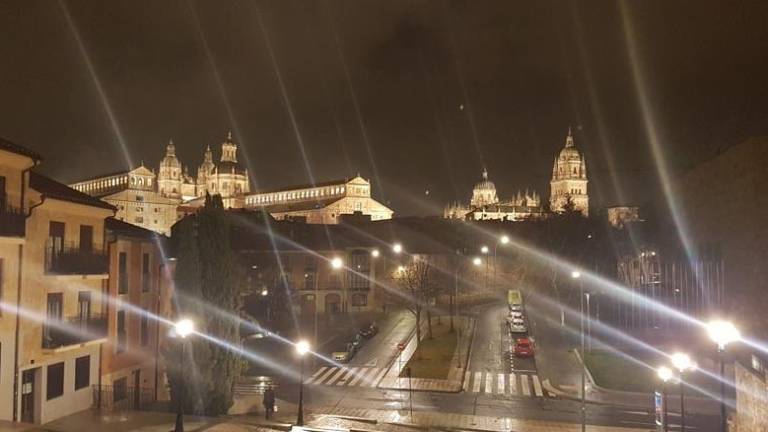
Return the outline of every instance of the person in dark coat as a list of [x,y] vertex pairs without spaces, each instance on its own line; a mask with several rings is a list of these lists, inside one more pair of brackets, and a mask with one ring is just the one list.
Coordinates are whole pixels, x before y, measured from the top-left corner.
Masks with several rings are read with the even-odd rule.
[[265,410],[266,419],[270,419],[274,413],[275,401],[275,394],[274,390],[270,385],[264,392],[263,399],[263,403]]

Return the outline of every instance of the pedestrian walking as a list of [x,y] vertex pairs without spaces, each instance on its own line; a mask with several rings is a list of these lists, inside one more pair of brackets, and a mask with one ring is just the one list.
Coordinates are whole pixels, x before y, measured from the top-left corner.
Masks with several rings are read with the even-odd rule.
[[275,403],[275,394],[274,389],[270,386],[265,390],[263,398],[263,404],[265,408],[265,413],[266,419],[270,419],[274,413]]

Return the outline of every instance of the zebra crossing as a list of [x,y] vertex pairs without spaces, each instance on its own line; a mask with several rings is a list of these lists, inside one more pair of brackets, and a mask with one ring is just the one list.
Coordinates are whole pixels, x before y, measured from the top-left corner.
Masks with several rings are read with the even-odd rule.
[[486,372],[478,371],[465,371],[463,390],[470,393],[480,393],[488,395],[500,395],[534,397],[546,397],[539,377],[535,374]]
[[304,384],[309,385],[342,386],[375,387],[382,378],[386,372],[386,368],[368,367],[337,367],[323,366],[316,371],[309,378],[305,379]]

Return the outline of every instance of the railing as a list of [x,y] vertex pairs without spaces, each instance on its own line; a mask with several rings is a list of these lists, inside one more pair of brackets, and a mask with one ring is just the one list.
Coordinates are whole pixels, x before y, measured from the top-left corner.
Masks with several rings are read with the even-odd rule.
[[105,316],[97,315],[86,319],[79,318],[73,318],[65,320],[49,322],[47,321],[44,325],[42,341],[42,349],[54,349],[66,346],[76,345],[106,337],[107,331],[107,321]]
[[155,399],[154,389],[146,387],[140,387],[117,385],[93,385],[93,404],[95,408],[101,411],[108,412],[119,410],[143,410],[152,409]]
[[22,210],[6,205],[4,206],[0,206],[0,236],[5,237],[25,237],[25,216]]
[[82,245],[72,245],[57,247],[49,240],[46,249],[46,272],[50,274],[73,275],[107,274],[109,270],[107,254],[99,247],[95,245],[88,248],[83,248]]

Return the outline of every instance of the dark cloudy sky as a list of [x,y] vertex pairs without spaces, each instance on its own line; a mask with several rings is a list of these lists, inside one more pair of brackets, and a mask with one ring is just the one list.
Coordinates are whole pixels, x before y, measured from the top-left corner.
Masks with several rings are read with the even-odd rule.
[[[156,166],[170,137],[174,138],[181,160],[195,171],[206,143],[217,147],[231,127],[260,188],[345,177],[359,172],[374,181],[374,191],[401,214],[427,213],[455,198],[466,199],[485,164],[503,197],[530,186],[548,197],[552,159],[562,145],[569,123],[574,125],[577,146],[586,150],[594,204],[646,201],[656,193],[655,166],[650,150],[648,124],[640,108],[639,91],[645,95],[659,143],[671,168],[678,171],[750,135],[768,134],[768,2],[728,1],[485,1],[301,0],[251,1],[0,1],[0,96],[0,136],[38,150],[45,156],[43,171],[65,182],[125,168],[129,160]],[[270,44],[293,116],[288,109],[270,52]]]

